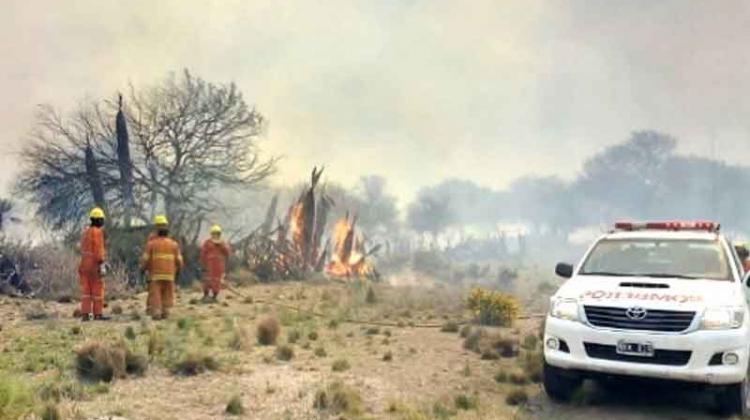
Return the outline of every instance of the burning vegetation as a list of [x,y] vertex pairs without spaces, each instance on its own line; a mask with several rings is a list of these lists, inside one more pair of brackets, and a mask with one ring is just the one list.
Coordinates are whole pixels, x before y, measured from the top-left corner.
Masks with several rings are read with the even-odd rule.
[[335,223],[328,233],[328,217],[335,204],[333,200],[325,194],[323,187],[317,189],[323,169],[313,168],[310,185],[303,190],[298,198],[289,208],[285,220],[275,220],[276,228],[271,230],[277,212],[278,200],[275,196],[267,212],[266,219],[262,225],[241,241],[241,247],[245,265],[251,271],[262,281],[269,281],[287,279],[300,279],[312,272],[322,272],[331,278],[353,279],[378,279],[378,273],[366,257],[374,255],[380,248],[380,244],[366,250],[366,238],[355,230],[357,218],[346,213],[345,217]]

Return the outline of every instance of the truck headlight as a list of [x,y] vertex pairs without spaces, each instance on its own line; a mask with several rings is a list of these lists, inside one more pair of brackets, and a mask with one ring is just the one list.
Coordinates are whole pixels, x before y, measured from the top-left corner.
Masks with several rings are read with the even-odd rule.
[[576,299],[557,299],[553,298],[551,301],[550,311],[550,315],[556,318],[574,321],[579,321],[579,307]]
[[740,307],[709,307],[704,311],[700,328],[710,330],[733,329],[739,328],[742,325],[744,317],[744,308]]

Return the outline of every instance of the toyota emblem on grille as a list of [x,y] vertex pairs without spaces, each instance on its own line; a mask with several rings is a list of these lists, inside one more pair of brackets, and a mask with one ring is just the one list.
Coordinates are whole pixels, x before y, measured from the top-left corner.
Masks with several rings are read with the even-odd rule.
[[642,320],[646,317],[647,313],[647,310],[641,307],[633,306],[635,307],[631,307],[626,310],[626,315],[629,319],[636,320]]

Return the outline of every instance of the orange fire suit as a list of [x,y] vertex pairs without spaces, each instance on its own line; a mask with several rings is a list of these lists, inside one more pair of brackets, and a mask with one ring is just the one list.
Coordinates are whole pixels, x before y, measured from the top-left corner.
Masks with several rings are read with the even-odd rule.
[[228,244],[221,240],[207,239],[202,243],[200,259],[204,270],[203,289],[204,295],[211,291],[216,297],[221,289],[221,282],[225,275],[226,261],[230,253],[230,248]]
[[81,300],[81,312],[85,315],[90,314],[101,315],[103,307],[104,283],[100,271],[100,267],[106,257],[103,232],[100,227],[90,226],[84,232],[80,244],[80,252],[81,256],[78,269]]
[[174,301],[174,283],[176,275],[183,265],[183,260],[178,243],[170,238],[157,236],[148,241],[141,258],[141,268],[147,271],[149,279],[147,309],[153,317],[167,317]]

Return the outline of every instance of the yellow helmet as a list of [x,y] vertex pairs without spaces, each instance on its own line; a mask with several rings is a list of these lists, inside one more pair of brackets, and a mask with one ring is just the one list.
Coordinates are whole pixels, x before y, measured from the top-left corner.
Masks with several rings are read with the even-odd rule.
[[164,215],[156,215],[153,221],[154,225],[169,225],[167,217]]
[[94,219],[103,219],[105,218],[105,214],[103,210],[99,207],[95,207],[90,211],[89,218]]
[[215,225],[211,226],[210,231],[211,234],[221,234],[222,232],[222,227],[217,224],[213,224]]

